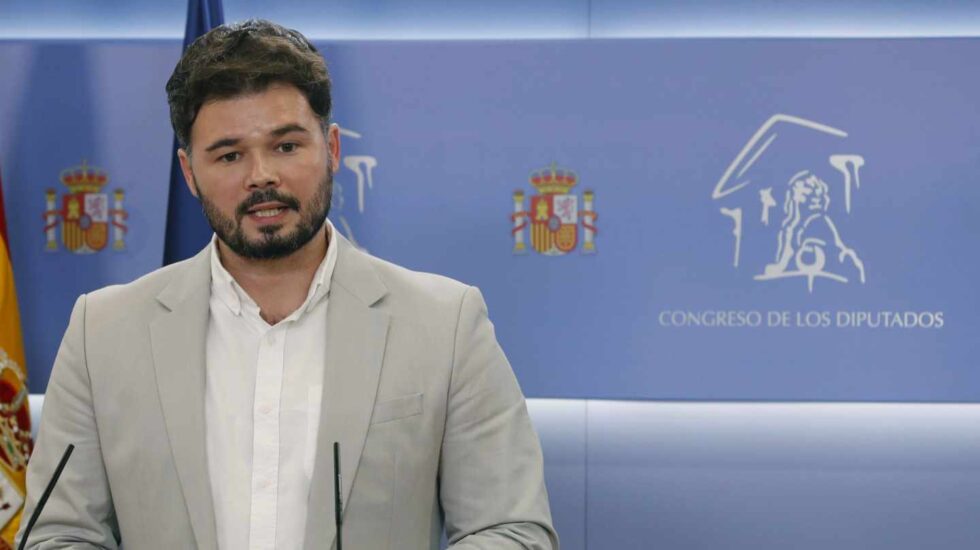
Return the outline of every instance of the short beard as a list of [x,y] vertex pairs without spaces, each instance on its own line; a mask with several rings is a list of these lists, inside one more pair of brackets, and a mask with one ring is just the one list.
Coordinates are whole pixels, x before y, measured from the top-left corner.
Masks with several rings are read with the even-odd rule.
[[[316,236],[323,227],[330,209],[333,179],[333,169],[328,165],[326,175],[319,185],[316,193],[305,210],[295,197],[280,193],[276,188],[268,188],[254,192],[236,208],[235,220],[225,216],[201,191],[195,177],[193,182],[207,220],[219,239],[240,257],[255,260],[272,260],[284,258],[299,250]],[[251,207],[264,202],[280,202],[287,208],[297,210],[302,217],[292,233],[284,235],[279,234],[282,225],[268,225],[261,228],[262,237],[257,240],[249,240],[244,233],[241,222]]]

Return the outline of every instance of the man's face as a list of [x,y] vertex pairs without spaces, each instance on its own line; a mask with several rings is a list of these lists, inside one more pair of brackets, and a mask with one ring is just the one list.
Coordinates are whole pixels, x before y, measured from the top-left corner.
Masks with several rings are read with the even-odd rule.
[[191,130],[191,155],[179,150],[181,165],[191,192],[201,200],[206,217],[220,240],[241,257],[252,259],[273,259],[288,256],[308,243],[321,229],[329,210],[333,173],[337,168],[339,156],[339,129],[333,124],[325,137],[318,118],[301,92],[291,85],[273,84],[262,92],[207,102],[200,109]]

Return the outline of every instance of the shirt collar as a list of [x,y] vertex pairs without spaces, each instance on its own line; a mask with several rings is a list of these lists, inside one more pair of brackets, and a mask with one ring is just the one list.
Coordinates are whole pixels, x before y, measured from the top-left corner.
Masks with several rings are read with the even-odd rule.
[[[240,316],[244,306],[258,314],[259,307],[224,267],[220,260],[216,235],[213,235],[211,241],[211,261],[212,293],[220,299],[236,316]],[[293,320],[303,315],[328,295],[331,281],[338,257],[336,231],[329,219],[325,220],[329,242],[327,252],[316,272],[309,288],[306,299],[297,309],[284,320]]]

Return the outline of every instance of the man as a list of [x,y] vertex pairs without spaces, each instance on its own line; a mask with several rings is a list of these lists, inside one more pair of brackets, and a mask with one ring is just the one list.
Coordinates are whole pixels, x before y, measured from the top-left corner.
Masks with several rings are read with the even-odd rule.
[[340,153],[339,127],[330,123],[330,83],[322,57],[301,34],[268,22],[253,21],[214,29],[194,43],[179,62],[167,86],[173,126],[181,145],[180,162],[191,192],[199,198],[216,238],[193,259],[160,269],[128,285],[109,287],[78,298],[50,378],[36,450],[29,465],[27,511],[29,516],[66,445],[77,447],[30,538],[31,547],[258,549],[331,548],[335,539],[332,442],[341,443],[344,542],[355,549],[437,549],[443,524],[452,549],[558,548],[543,482],[541,453],[516,380],[494,337],[479,290],[436,276],[408,271],[359,252],[325,221]]

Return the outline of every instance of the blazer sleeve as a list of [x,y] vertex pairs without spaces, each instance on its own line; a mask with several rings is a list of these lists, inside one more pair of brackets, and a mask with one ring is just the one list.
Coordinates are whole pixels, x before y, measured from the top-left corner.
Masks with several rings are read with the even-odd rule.
[[21,540],[26,524],[68,444],[75,444],[75,449],[29,537],[27,548],[42,550],[68,548],[88,548],[117,549],[119,542],[118,529],[102,456],[86,357],[86,296],[82,295],[76,302],[54,364],[46,392],[37,441],[27,469],[27,494],[21,528],[16,540]]
[[478,289],[469,287],[462,297],[455,337],[452,372],[440,466],[440,499],[445,515],[446,533],[452,550],[503,549],[558,549],[558,538],[552,524],[543,474],[543,461],[539,441],[528,416],[524,397],[511,368],[495,337],[483,298]]

